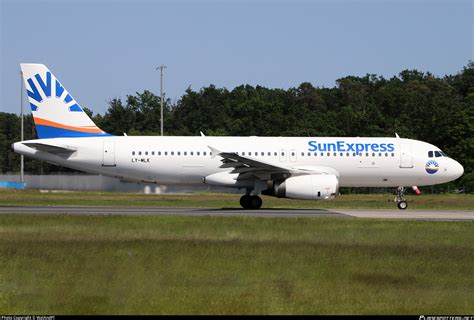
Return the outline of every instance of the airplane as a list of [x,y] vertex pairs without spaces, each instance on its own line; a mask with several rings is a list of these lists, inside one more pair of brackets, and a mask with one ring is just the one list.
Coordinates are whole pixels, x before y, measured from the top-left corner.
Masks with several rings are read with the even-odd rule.
[[434,145],[421,141],[396,137],[246,137],[191,136],[119,136],[106,133],[93,122],[78,103],[44,64],[20,64],[37,134],[39,139],[16,142],[12,146],[17,153],[54,164],[86,172],[108,176],[128,181],[169,185],[206,185],[245,189],[239,204],[245,209],[259,209],[262,205],[260,194],[283,198],[314,200],[329,200],[336,197],[340,187],[396,187],[395,201],[399,209],[407,209],[407,203],[404,196],[408,187],[433,185],[452,181],[463,175],[464,167]]

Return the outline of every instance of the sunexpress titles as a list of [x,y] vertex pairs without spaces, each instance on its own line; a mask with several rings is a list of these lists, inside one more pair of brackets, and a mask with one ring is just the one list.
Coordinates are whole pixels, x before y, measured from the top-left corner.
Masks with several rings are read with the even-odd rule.
[[314,140],[308,142],[308,151],[324,151],[347,152],[353,152],[357,153],[362,152],[392,152],[396,149],[393,143],[348,143],[344,141],[336,141],[333,143],[319,143]]

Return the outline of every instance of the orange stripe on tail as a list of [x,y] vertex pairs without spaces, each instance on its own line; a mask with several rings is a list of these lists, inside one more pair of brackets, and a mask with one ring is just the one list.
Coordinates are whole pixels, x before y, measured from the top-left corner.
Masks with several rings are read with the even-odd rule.
[[40,118],[34,117],[34,121],[36,125],[42,125],[60,128],[74,131],[92,133],[105,133],[100,128],[87,126],[88,127],[79,127],[69,126],[58,123]]

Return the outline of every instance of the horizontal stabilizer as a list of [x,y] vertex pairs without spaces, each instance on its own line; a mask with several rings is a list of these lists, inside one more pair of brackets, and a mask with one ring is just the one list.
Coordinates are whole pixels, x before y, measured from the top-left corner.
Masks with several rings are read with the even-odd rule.
[[69,155],[73,153],[78,150],[72,148],[59,146],[51,145],[50,144],[38,143],[28,142],[30,143],[22,143],[25,145],[36,150],[53,154],[58,154]]

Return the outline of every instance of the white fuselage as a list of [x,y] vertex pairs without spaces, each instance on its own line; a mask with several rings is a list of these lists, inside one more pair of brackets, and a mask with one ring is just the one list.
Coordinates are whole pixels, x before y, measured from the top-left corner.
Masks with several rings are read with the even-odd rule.
[[[321,138],[285,137],[171,137],[141,136],[109,136],[105,137],[60,138],[33,140],[14,143],[15,152],[63,166],[88,172],[101,174],[126,180],[149,182],[160,184],[171,184],[194,185],[203,183],[203,178],[214,173],[231,170],[227,168],[219,168],[222,163],[220,156],[212,155],[210,147],[226,152],[235,152],[243,156],[275,165],[308,170],[324,168],[338,176],[340,187],[384,187],[433,185],[454,180],[463,174],[463,168],[459,163],[447,156],[429,157],[429,151],[440,151],[437,147],[421,141],[398,138],[354,138],[332,137]],[[33,149],[22,143],[37,142],[77,150],[68,156],[53,154]],[[439,165],[435,173],[428,173],[426,167],[429,160],[433,160]]]

